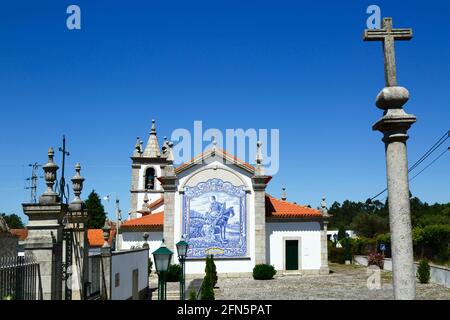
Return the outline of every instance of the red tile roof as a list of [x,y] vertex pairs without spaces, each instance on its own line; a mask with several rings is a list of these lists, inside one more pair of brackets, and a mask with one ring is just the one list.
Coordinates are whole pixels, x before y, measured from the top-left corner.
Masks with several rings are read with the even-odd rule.
[[88,243],[90,247],[102,247],[104,243],[103,230],[101,229],[88,229],[87,235],[88,237]]
[[152,214],[151,214],[134,219],[128,220],[123,223],[122,222],[121,228],[127,230],[133,230],[156,229],[160,229],[163,227],[164,219],[164,212],[160,212]]
[[293,218],[322,217],[321,211],[289,202],[282,200],[277,199],[269,195],[266,195],[266,217],[271,218]]
[[[87,235],[88,237],[88,243],[90,247],[102,247],[104,243],[103,230],[101,229],[88,229]],[[108,241],[108,244],[111,246],[116,233],[115,227],[110,230]]]
[[22,241],[26,239],[28,235],[28,230],[26,229],[10,229],[10,233],[14,236],[18,237],[20,241]]

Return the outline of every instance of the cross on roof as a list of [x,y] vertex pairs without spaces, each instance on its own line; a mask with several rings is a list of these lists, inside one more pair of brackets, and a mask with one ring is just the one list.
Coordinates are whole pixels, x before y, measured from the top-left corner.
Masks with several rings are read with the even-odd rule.
[[364,35],[364,41],[383,41],[384,61],[385,66],[385,70],[386,86],[388,87],[397,86],[396,68],[395,55],[395,49],[394,44],[395,40],[403,41],[412,39],[413,35],[412,29],[394,29],[393,26],[392,18],[383,18],[383,24],[382,29],[366,29]]

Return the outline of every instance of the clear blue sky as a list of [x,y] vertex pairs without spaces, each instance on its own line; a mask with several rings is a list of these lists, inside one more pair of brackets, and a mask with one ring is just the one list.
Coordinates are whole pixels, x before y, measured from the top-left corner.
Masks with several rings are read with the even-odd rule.
[[[202,120],[205,128],[279,128],[281,144],[281,168],[267,190],[278,197],[282,186],[287,186],[289,200],[317,206],[323,193],[330,201],[365,200],[386,186],[384,151],[380,133],[371,131],[371,125],[383,114],[374,104],[375,97],[384,84],[381,44],[362,42],[362,35],[367,17],[366,8],[371,4],[380,5],[383,16],[394,16],[394,27],[414,27],[414,40],[397,44],[399,83],[411,91],[411,99],[405,109],[419,118],[410,131],[409,152],[410,162],[417,160],[450,126],[450,3],[446,1],[318,1],[314,3],[297,1],[88,1],[72,1],[2,1],[0,5],[0,130],[1,140],[0,177],[0,212],[22,214],[21,203],[29,200],[29,191],[24,190],[25,178],[30,175],[29,162],[45,163],[48,146],[59,147],[62,134],[66,134],[71,155],[68,159],[68,178],[72,176],[74,163],[80,160],[86,180],[84,195],[95,188],[99,194],[119,193],[123,209],[128,212],[131,165],[130,155],[137,135],[147,139],[152,117],[157,119],[159,139],[178,128],[193,129],[193,120]],[[429,202],[450,202],[450,155],[446,155],[411,184],[412,193]],[[71,4],[80,5],[82,13],[82,31],[69,31],[66,27],[66,7]],[[43,193],[44,183],[40,180],[38,194]]]

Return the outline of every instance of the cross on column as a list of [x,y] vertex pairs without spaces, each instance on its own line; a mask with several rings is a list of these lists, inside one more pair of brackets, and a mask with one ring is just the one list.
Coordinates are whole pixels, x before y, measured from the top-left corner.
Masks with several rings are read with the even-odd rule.
[[62,147],[59,148],[59,151],[62,152],[62,172],[60,182],[60,191],[59,189],[60,194],[59,194],[61,202],[63,202],[67,203],[68,199],[68,195],[66,195],[65,188],[66,188],[65,177],[65,160],[66,156],[70,156],[70,154],[66,149],[66,139],[64,134],[63,137],[62,143],[63,141]]
[[392,18],[383,18],[383,24],[382,29],[366,29],[364,33],[364,41],[382,41],[383,43],[384,58],[386,86],[391,87],[397,86],[396,68],[395,53],[395,45],[394,47],[395,40],[402,41],[408,40],[412,39],[413,35],[412,29],[394,29],[393,26]]

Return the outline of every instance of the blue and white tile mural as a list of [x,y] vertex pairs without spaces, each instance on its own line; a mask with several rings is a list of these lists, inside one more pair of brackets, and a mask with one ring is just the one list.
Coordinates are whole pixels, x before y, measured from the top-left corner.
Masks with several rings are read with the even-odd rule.
[[188,257],[195,258],[202,258],[209,254],[214,254],[215,257],[247,257],[246,219],[246,193],[243,186],[235,186],[229,182],[224,181],[220,179],[210,179],[205,182],[200,183],[194,187],[186,187],[184,191],[183,202],[183,234],[189,244]]

